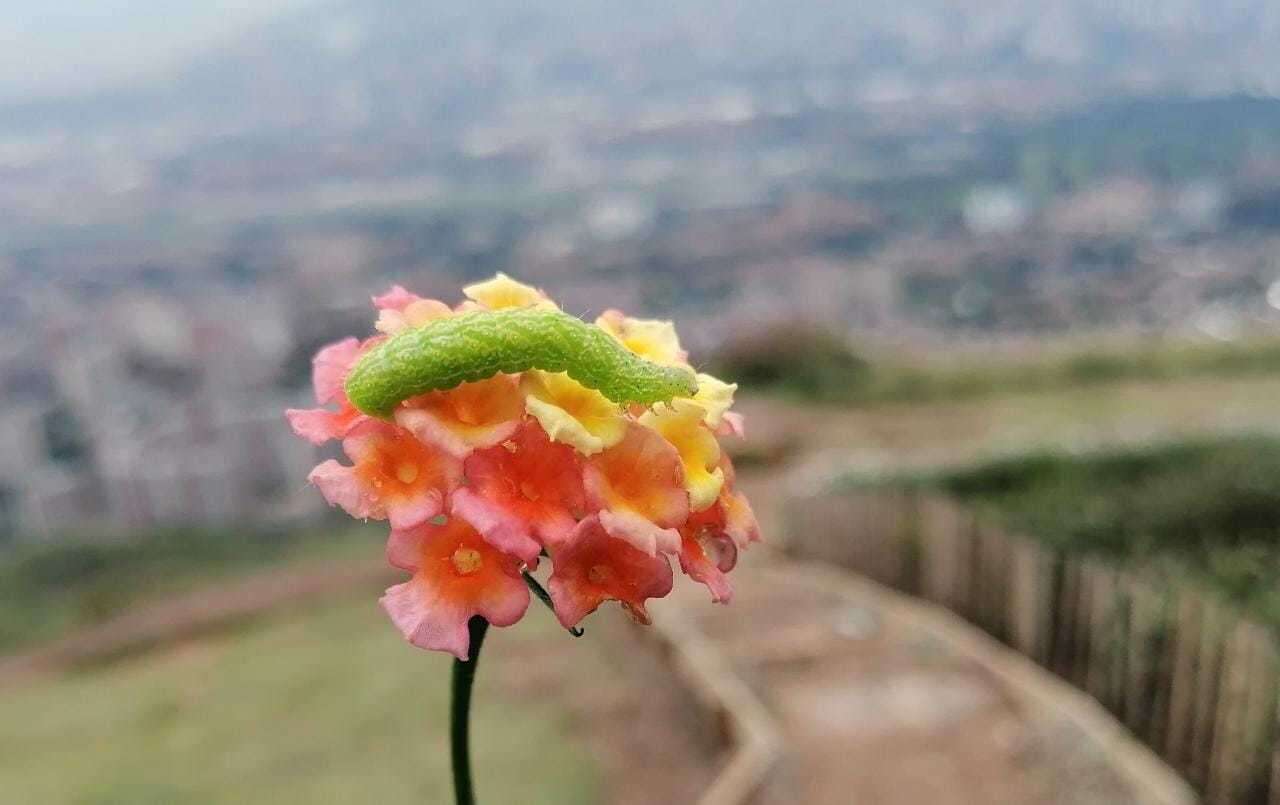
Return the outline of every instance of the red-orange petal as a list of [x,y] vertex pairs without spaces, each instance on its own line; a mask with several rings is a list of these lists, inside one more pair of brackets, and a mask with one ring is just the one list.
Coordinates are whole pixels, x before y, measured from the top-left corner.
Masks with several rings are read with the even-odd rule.
[[557,617],[564,626],[573,627],[607,600],[617,600],[634,616],[643,621],[647,620],[645,604],[648,599],[665,597],[672,590],[673,576],[667,557],[649,555],[621,539],[609,535],[594,515],[581,521],[569,539],[560,547],[552,550],[553,571],[548,586]]
[[466,461],[465,468],[469,486],[455,494],[453,505],[470,518],[477,528],[497,546],[522,556],[535,545],[539,546],[528,560],[536,559],[541,546],[552,546],[566,539],[586,507],[580,458],[571,447],[551,442],[536,423],[527,422],[509,440],[498,446],[474,452]]
[[732,588],[726,575],[736,566],[738,549],[736,543],[726,530],[725,510],[718,501],[713,507],[692,516],[681,530],[681,547],[679,558],[682,571],[691,578],[704,584],[711,592],[713,601],[717,603],[728,603],[732,596]]

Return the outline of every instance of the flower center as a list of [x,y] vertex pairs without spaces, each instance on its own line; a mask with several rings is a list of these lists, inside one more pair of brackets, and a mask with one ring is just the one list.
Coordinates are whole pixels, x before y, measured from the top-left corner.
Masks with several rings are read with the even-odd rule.
[[530,501],[537,501],[539,497],[539,493],[536,487],[530,482],[526,480],[520,483],[520,490],[522,495]]
[[468,576],[478,572],[483,564],[483,560],[480,552],[474,549],[460,547],[453,552],[451,560],[455,570],[459,575]]
[[407,485],[412,483],[419,477],[419,468],[415,463],[409,462],[402,462],[397,465],[395,471],[396,478],[402,483]]
[[609,566],[602,564],[595,564],[590,567],[587,575],[589,580],[592,584],[601,585],[608,581],[612,575],[612,571]]
[[454,407],[455,415],[458,421],[465,425],[473,426],[482,424],[484,420],[483,412],[479,408],[471,399],[461,399],[456,401]]

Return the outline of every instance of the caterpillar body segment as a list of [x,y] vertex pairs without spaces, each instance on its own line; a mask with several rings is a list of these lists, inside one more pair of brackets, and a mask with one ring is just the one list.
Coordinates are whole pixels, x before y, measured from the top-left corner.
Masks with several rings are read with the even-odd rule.
[[649,405],[695,394],[698,386],[694,373],[685,367],[661,365],[636,356],[601,328],[557,310],[529,308],[511,308],[493,311],[476,311],[441,319],[399,333],[373,348],[358,361],[346,380],[345,389],[349,400],[357,409],[372,416],[388,418],[400,402],[426,392],[453,388],[462,383],[483,380],[500,373],[512,374],[535,369],[551,372],[565,372],[580,384],[598,391],[613,402]]

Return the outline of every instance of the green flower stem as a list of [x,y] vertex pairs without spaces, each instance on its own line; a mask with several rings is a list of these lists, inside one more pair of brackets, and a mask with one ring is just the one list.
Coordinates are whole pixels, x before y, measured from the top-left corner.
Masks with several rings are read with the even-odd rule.
[[468,623],[470,638],[469,660],[455,660],[452,673],[451,726],[451,753],[456,805],[475,805],[475,799],[471,771],[469,747],[469,723],[471,695],[476,668],[478,664],[481,649],[489,624],[484,618],[475,615]]

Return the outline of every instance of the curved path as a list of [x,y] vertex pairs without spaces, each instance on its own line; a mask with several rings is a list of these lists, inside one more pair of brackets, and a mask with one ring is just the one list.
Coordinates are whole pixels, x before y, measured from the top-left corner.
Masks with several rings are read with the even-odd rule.
[[688,589],[664,608],[679,606],[695,632],[754,693],[774,722],[782,752],[757,804],[938,803],[1098,803],[1168,805],[1195,802],[1190,790],[1092,701],[948,613],[828,567],[760,555],[734,573],[738,594],[732,607],[706,607]]
[[[881,803],[889,805],[1023,803],[1180,805],[1197,801],[1189,787],[1092,700],[952,614],[831,566],[793,561],[766,546],[746,553],[732,578],[737,595],[731,607],[708,607],[703,588],[686,584],[654,611],[678,611],[688,640],[699,641],[747,685],[773,720],[781,748],[778,761],[755,805]],[[789,483],[802,483],[822,452],[835,446],[816,442],[814,430],[796,422],[809,413],[783,404],[765,404],[757,442],[747,441],[742,453],[789,459],[739,471],[740,482],[754,503],[770,542],[786,544],[782,514]],[[902,445],[883,445],[899,460],[913,452]],[[857,428],[855,414],[844,426]],[[827,419],[844,419],[832,410]]]

